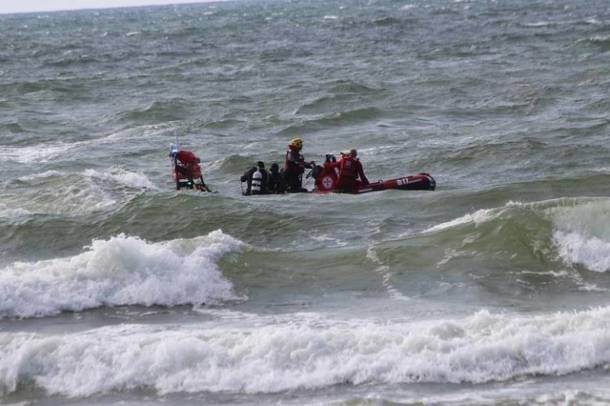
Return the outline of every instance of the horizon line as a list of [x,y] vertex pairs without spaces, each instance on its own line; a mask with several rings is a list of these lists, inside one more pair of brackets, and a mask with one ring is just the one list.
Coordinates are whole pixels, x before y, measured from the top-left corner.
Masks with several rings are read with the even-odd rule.
[[168,0],[164,0],[158,3],[153,0],[148,0],[153,2],[151,3],[136,4],[114,5],[107,6],[99,5],[94,5],[75,8],[65,8],[61,7],[55,8],[45,8],[33,10],[14,10],[2,11],[0,8],[0,15],[15,15],[26,14],[49,13],[61,12],[84,11],[106,10],[130,8],[157,7],[170,6],[177,6],[198,4],[211,3],[218,3],[232,1],[236,0],[180,0],[176,1]]

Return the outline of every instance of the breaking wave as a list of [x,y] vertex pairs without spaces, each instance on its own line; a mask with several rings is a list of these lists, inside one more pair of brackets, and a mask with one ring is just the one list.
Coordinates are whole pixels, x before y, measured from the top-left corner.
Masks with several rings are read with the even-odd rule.
[[545,262],[560,260],[567,266],[582,266],[590,271],[603,272],[610,270],[610,233],[604,219],[610,218],[610,200],[603,198],[571,198],[529,203],[515,202],[508,202],[505,206],[491,209],[482,209],[431,227],[425,230],[424,234],[442,234],[444,239],[454,236],[460,239],[460,247],[474,247],[481,251],[495,254],[506,253],[510,256],[529,255]]
[[130,171],[118,167],[114,167],[107,171],[101,172],[93,169],[85,170],[84,175],[95,179],[108,180],[120,185],[131,188],[139,188],[156,189],[152,182],[143,174]]
[[[7,208],[27,210],[32,213],[71,216],[79,216],[102,210],[106,210],[126,201],[144,190],[156,190],[156,187],[144,173],[127,170],[121,167],[113,167],[104,169],[87,169],[80,173],[75,173],[53,170],[22,176],[11,182],[21,187],[20,193],[14,197],[11,204],[6,204]],[[45,184],[51,187],[40,187]]]
[[6,393],[17,392],[21,383],[32,383],[49,393],[76,397],[116,391],[150,388],[161,394],[180,392],[276,393],[289,390],[322,388],[340,384],[463,383],[481,384],[531,376],[555,376],[610,366],[610,308],[604,307],[585,311],[522,316],[481,311],[463,318],[424,321],[386,320],[332,320],[318,314],[300,313],[284,316],[259,316],[226,311],[202,310],[221,320],[195,325],[129,325],[111,326],[70,334],[0,333],[0,352],[8,355],[0,359],[0,388]]
[[218,230],[207,235],[188,240],[181,239],[154,243],[135,237],[119,235],[106,240],[95,240],[80,254],[70,257],[31,262],[15,262],[0,270],[0,318],[49,316],[64,311],[77,311],[105,306],[136,305],[162,305],[166,306],[203,303],[234,299],[231,283],[223,277],[217,263],[223,255],[238,250],[242,243]]
[[607,226],[607,221],[610,217],[610,203],[605,200],[588,202],[569,209],[555,210],[554,217],[556,227],[553,236],[554,241],[564,262],[570,265],[581,265],[589,270],[599,272],[606,272],[610,270],[610,230]]

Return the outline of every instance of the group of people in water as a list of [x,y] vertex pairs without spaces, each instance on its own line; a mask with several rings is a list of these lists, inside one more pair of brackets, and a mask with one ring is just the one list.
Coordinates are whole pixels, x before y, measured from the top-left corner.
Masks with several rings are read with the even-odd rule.
[[247,185],[245,190],[242,190],[245,195],[258,194],[277,194],[284,193],[286,190],[284,176],[277,163],[273,163],[268,173],[263,162],[258,160],[257,165],[247,170],[241,177],[241,182]]
[[[303,175],[306,168],[313,169],[314,179],[320,167],[316,167],[314,162],[306,162],[301,152],[303,145],[303,140],[297,137],[291,140],[287,149],[283,168],[279,167],[278,163],[273,163],[267,172],[264,162],[260,161],[241,176],[243,195],[295,193],[308,192],[302,185]],[[348,193],[356,193],[359,187],[369,184],[354,148],[349,151],[341,153],[341,158],[338,162],[333,155],[327,155],[324,170],[329,174],[333,182],[333,191]],[[186,188],[211,192],[205,183],[201,172],[200,159],[191,152],[178,150],[177,145],[173,145],[170,154],[174,164],[174,175],[177,189]],[[244,191],[243,183],[247,184]]]
[[[303,145],[303,139],[296,137],[289,142],[282,171],[277,163],[272,164],[268,173],[266,169],[264,162],[260,161],[253,167],[247,170],[241,177],[241,182],[246,184],[246,188],[242,191],[245,195],[264,194],[293,193],[308,192],[302,185],[302,177],[306,168],[313,169],[315,165],[314,162],[306,162],[301,152]],[[349,193],[355,192],[360,186],[369,184],[357,155],[357,149],[351,149],[350,152],[341,152],[341,158],[338,162],[334,157],[329,155],[325,163],[325,168],[332,171],[336,175],[337,181],[335,191]]]

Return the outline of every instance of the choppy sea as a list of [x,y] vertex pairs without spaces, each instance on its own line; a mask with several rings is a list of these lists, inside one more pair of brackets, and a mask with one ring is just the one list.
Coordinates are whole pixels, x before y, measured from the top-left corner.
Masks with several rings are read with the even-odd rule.
[[[430,404],[467,405],[610,404],[610,3],[606,0],[250,0],[174,6],[0,15],[0,403],[11,405],[113,404],[350,405]],[[305,160],[321,161],[325,154],[356,147],[370,181],[427,171],[437,179],[437,191],[386,191],[364,195],[318,194],[242,197],[239,176],[256,161],[282,162],[286,145],[295,135],[303,138]],[[201,157],[206,182],[216,193],[176,191],[170,175],[169,145],[176,141]]]

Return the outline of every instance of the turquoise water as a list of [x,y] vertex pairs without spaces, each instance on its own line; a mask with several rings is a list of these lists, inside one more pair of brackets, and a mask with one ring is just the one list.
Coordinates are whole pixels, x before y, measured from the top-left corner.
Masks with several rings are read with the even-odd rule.
[[[610,402],[608,371],[610,363],[610,228],[608,144],[610,73],[610,5],[605,1],[378,1],[240,1],[174,6],[11,15],[0,15],[0,374],[0,401],[9,404],[205,403],[220,404],[504,404],[585,404]],[[387,191],[360,196],[330,195],[241,196],[239,176],[256,161],[281,162],[289,139],[303,137],[305,159],[321,161],[325,155],[356,147],[370,181],[429,171],[437,180],[437,191]],[[217,194],[174,190],[168,151],[174,141],[201,156],[206,181]]]

